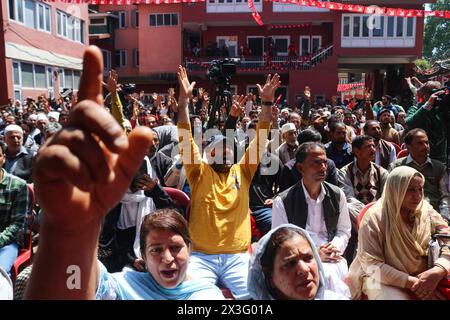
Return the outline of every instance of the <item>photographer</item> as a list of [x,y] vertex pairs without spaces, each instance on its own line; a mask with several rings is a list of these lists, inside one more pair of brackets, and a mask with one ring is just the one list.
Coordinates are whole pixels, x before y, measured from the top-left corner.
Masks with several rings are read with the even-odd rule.
[[443,102],[445,91],[438,89],[442,86],[439,82],[433,81],[428,81],[419,88],[418,95],[425,103],[410,107],[407,113],[406,122],[409,129],[420,128],[427,132],[430,144],[430,158],[438,160],[444,163],[447,163],[446,151],[447,151],[447,111]]

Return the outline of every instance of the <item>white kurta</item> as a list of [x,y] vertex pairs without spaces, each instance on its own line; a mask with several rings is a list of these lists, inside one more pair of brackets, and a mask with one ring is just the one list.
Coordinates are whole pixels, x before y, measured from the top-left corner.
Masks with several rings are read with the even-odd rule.
[[[305,229],[310,235],[318,249],[321,245],[329,242],[323,211],[323,207],[322,203],[325,197],[325,190],[322,185],[321,191],[317,199],[312,199],[304,185],[302,179],[301,184],[303,188],[308,209],[308,214]],[[340,293],[350,297],[350,292],[344,280],[348,272],[347,260],[343,259],[338,263],[323,263],[325,274],[327,278],[325,282],[328,290]],[[340,213],[337,225],[337,231],[331,243],[343,253],[347,246],[351,233],[351,221],[349,215],[346,199],[344,192],[340,189],[340,204],[339,202]],[[272,213],[272,229],[282,224],[289,223],[287,217],[283,202],[280,197],[276,197],[273,204]]]

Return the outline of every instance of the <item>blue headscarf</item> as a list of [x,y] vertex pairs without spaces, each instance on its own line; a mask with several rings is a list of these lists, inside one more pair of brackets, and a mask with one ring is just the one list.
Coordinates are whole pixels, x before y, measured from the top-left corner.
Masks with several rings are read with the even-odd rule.
[[96,300],[186,300],[190,299],[191,295],[203,291],[208,291],[211,299],[218,299],[223,298],[221,291],[217,287],[210,283],[201,279],[187,280],[184,281],[174,288],[166,288],[158,284],[149,272],[140,272],[129,270],[113,274],[109,274],[104,266],[99,261],[100,273],[100,279],[96,295]]
[[257,248],[253,251],[249,266],[248,285],[248,291],[252,298],[256,300],[274,300],[275,298],[271,294],[267,284],[268,284],[262,269],[261,259],[266,250],[269,240],[274,232],[281,228],[287,228],[297,230],[306,238],[310,245],[319,270],[319,286],[314,300],[326,300],[341,299],[342,297],[331,291],[325,289],[324,282],[325,276],[324,271],[320,257],[312,239],[306,230],[292,224],[283,224],[272,230],[259,240]]

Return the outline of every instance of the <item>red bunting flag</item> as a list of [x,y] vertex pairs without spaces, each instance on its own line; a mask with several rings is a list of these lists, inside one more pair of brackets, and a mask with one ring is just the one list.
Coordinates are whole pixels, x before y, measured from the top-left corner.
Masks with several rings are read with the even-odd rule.
[[404,9],[397,9],[396,12],[396,16],[404,17],[406,14],[406,10]]

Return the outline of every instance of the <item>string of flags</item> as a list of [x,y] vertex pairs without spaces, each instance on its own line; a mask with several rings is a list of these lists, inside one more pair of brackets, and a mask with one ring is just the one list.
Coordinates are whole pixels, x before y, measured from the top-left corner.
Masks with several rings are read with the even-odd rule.
[[[433,17],[450,19],[450,10],[426,10],[412,9],[396,8],[382,7],[371,5],[368,6],[335,2],[329,2],[310,0],[263,0],[267,2],[273,2],[320,8],[331,10],[345,11],[358,13],[384,15],[389,16],[412,17]],[[106,5],[126,5],[149,4],[172,4],[205,2],[207,0],[44,0],[48,2],[53,2],[57,1],[61,2],[79,4]],[[248,0],[248,5],[253,17],[258,24],[263,23],[260,15],[255,8],[253,0]]]

